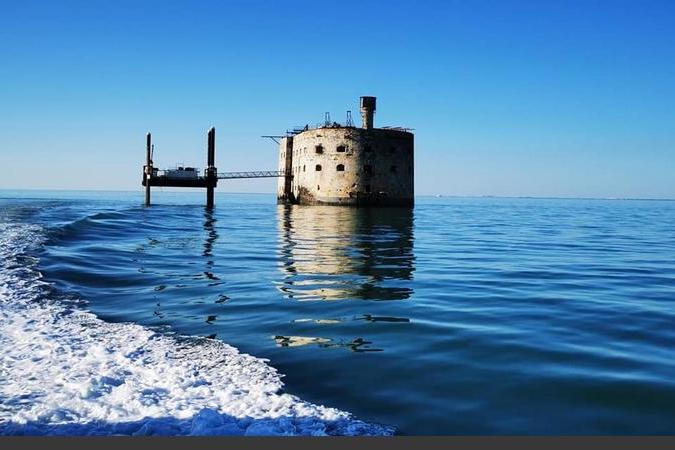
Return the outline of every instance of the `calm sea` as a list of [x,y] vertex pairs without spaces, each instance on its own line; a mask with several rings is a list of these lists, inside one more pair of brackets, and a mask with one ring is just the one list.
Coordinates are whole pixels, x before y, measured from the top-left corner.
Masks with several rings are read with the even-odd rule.
[[[12,255],[17,277],[4,283],[6,300],[21,283],[21,266],[32,267],[49,290],[38,295],[42,302],[69,304],[68,311],[90,311],[101,324],[134,324],[153,333],[153,339],[192,335],[192,347],[213,346],[220,340],[259,360],[256,371],[272,368],[283,374],[281,391],[297,401],[347,412],[364,423],[394,427],[401,434],[672,434],[675,430],[675,201],[472,198],[418,198],[414,209],[277,206],[274,196],[217,194],[215,210],[204,210],[202,193],[156,192],[152,208],[141,207],[142,193],[0,192],[1,221],[5,235],[20,226],[30,227],[38,243]],[[21,422],[23,404],[14,397],[39,398],[27,384],[22,391],[5,390],[0,397],[0,421]],[[95,395],[97,408],[113,411],[122,388],[130,383],[121,374]],[[115,419],[87,405],[68,408],[54,423]],[[162,387],[161,376],[153,383],[143,378],[162,415],[172,415],[172,388]],[[15,362],[32,356],[16,351],[1,373],[8,380],[20,380],[23,369]],[[185,399],[218,409],[215,390]],[[58,331],[46,327],[38,335],[67,347]],[[118,357],[113,350],[99,358],[102,371]],[[214,360],[208,376],[218,378],[218,360]],[[24,333],[16,323],[6,320],[14,333]],[[41,421],[38,411],[26,420]],[[75,361],[66,370],[79,371]]]

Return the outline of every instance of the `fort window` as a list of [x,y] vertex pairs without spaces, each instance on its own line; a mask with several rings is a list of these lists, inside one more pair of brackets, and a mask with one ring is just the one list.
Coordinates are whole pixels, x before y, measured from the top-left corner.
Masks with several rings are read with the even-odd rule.
[[307,171],[305,170],[306,168],[305,164],[304,166],[303,164],[303,172]]
[[398,168],[394,165],[393,164],[390,168],[390,172],[395,173],[396,173],[397,169]]
[[365,165],[364,168],[364,173],[368,175],[372,174],[372,166],[370,165]]
[[342,164],[338,164],[336,168],[336,171],[344,171],[345,169],[344,165]]
[[317,190],[320,190],[320,185],[317,185]]
[[323,146],[320,144],[315,146],[315,153],[318,154],[323,154]]
[[316,172],[317,171],[321,171],[322,170],[322,166],[319,164],[318,163],[315,167]]
[[337,147],[337,152],[344,152],[346,151],[346,147],[343,145],[341,145]]

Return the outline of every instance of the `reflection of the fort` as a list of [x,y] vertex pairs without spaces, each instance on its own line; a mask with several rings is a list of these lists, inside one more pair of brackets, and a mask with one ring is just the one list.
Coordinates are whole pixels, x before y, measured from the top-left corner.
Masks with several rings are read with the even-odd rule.
[[288,297],[300,300],[340,300],[344,299],[399,300],[409,298],[412,292],[410,286],[414,268],[413,235],[413,210],[409,208],[352,208],[328,206],[308,206],[287,205],[279,207],[278,213],[280,268],[284,275],[280,288]]

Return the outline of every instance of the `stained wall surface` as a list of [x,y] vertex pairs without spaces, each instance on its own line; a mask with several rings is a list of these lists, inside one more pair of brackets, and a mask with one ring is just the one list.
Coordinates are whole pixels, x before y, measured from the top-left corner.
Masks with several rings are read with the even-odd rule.
[[279,170],[290,170],[293,176],[289,187],[291,192],[285,191],[285,179],[280,177],[278,187],[278,198],[280,202],[307,204],[364,205],[412,205],[414,201],[414,134],[394,129],[368,129],[338,126],[311,129],[280,141]]

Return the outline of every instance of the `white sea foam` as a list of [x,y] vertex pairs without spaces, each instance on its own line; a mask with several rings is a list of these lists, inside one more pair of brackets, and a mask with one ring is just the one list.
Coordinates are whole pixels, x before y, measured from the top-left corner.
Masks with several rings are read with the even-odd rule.
[[135,324],[104,322],[91,313],[63,302],[54,300],[50,286],[43,282],[27,252],[42,241],[42,232],[37,226],[0,223],[0,434],[280,434],[284,435],[305,434],[392,434],[392,428],[358,421],[346,412],[309,403],[281,391],[283,384],[278,373],[263,360],[241,353],[235,348],[219,341],[186,339],[157,332]]

